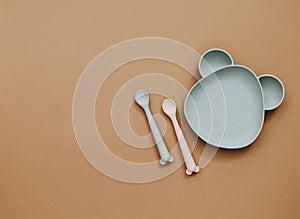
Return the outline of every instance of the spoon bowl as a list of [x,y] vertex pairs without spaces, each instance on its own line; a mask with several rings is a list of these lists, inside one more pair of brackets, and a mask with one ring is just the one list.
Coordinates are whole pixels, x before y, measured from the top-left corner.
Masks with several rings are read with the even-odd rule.
[[164,100],[162,106],[164,112],[169,116],[174,116],[176,113],[176,104],[172,99],[168,98]]
[[136,91],[135,96],[135,101],[142,107],[143,107],[149,104],[149,94],[147,93],[148,92],[142,89],[140,89]]

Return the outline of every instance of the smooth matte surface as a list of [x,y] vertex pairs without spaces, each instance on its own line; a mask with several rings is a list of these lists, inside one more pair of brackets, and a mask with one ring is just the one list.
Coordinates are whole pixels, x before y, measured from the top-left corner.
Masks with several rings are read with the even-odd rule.
[[[299,219],[300,211],[300,146],[300,85],[300,52],[300,2],[296,0],[273,0],[177,1],[147,1],[129,0],[125,1],[65,0],[40,1],[34,0],[0,0],[0,29],[1,35],[0,48],[0,88],[1,114],[0,131],[1,135],[0,154],[0,218],[29,218],[65,218],[80,219],[119,218],[142,219],[164,218],[247,219],[259,218],[268,219]],[[264,127],[258,139],[249,147],[239,150],[219,150],[212,162],[199,173],[189,177],[184,174],[184,166],[169,177],[154,183],[135,185],[117,182],[101,174],[93,168],[81,153],[74,136],[71,118],[72,99],[76,83],[86,65],[100,52],[118,42],[128,39],[142,36],[161,36],[184,42],[201,53],[211,48],[218,47],[228,50],[236,62],[250,67],[259,75],[266,73],[277,75],[285,84],[286,96],[280,108],[266,113]],[[197,82],[182,69],[168,63],[151,60],[145,60],[124,66],[113,74],[102,89],[96,104],[96,114],[101,133],[113,153],[125,159],[138,162],[159,159],[155,148],[137,149],[129,146],[120,140],[114,131],[110,117],[110,106],[119,87],[132,78],[145,73],[154,72],[165,74],[181,82],[187,91]],[[140,135],[150,134],[142,109],[134,103],[129,116],[133,130]],[[177,142],[170,122],[161,109],[161,104],[165,97],[150,96],[153,113],[159,113],[165,118],[167,129],[165,140],[169,146]],[[200,140],[193,154],[197,162],[205,144]]]
[[160,161],[159,161],[161,165],[166,165],[169,161],[170,163],[174,161],[174,157],[169,153],[159,129],[154,119],[149,107],[149,93],[142,89],[140,89],[135,92],[135,100],[138,105],[142,107],[146,115],[150,129],[160,157]]
[[183,158],[187,169],[186,170],[186,175],[191,175],[194,171],[195,173],[199,172],[200,168],[196,164],[190,150],[186,140],[177,119],[176,114],[177,109],[175,101],[169,98],[167,98],[163,101],[162,106],[163,110],[166,115],[171,119],[176,135],[181,152]]
[[199,64],[199,71],[200,73],[203,77],[208,75],[224,67],[224,66],[228,66],[232,64],[233,64],[233,62],[232,58],[226,51],[219,49],[211,49],[201,56]]
[[[221,125],[214,121],[210,101],[210,93],[204,88],[214,85],[211,83],[219,83],[225,100],[225,111],[221,111],[221,107],[216,106],[215,112],[222,115],[214,115],[217,117],[224,115],[225,119],[225,131],[219,144],[213,144],[219,147],[232,149],[245,147],[252,143],[260,133],[264,118],[264,110],[262,92],[259,82],[255,74],[246,68],[241,66],[229,66],[207,76],[199,81],[191,90],[187,98],[185,106],[186,118],[192,129],[205,141],[212,144],[211,139],[210,139],[215,126]],[[217,76],[215,80],[212,78],[215,74]]]
[[281,81],[278,79],[270,75],[264,75],[259,78],[259,80],[263,90],[264,102],[264,106],[266,110],[270,110],[274,109],[280,105],[283,100],[284,96],[284,86],[283,86]]

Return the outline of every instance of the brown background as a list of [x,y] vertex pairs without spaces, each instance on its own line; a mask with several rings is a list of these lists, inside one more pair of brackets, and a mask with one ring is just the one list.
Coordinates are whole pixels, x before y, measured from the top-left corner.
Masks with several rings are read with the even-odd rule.
[[[119,1],[72,1],[62,0],[42,1],[0,0],[0,70],[1,74],[0,87],[1,112],[0,131],[1,135],[0,158],[0,218],[272,218],[300,218],[300,162],[299,155],[300,71],[300,29],[299,0],[205,1],[139,1],[135,0]],[[234,151],[220,150],[212,162],[200,173],[192,177],[185,177],[183,166],[169,177],[153,183],[136,185],[118,182],[101,174],[91,166],[80,151],[73,133],[71,115],[72,98],[76,83],[86,65],[100,52],[118,42],[128,39],[146,36],[168,37],[187,44],[201,53],[212,47],[220,47],[229,51],[237,63],[247,65],[258,74],[273,73],[283,80],[286,90],[286,97],[281,107],[267,115],[264,128],[258,140],[246,149]],[[195,82],[187,77],[187,73],[173,65],[155,61],[145,61],[145,63],[136,62],[119,70],[120,78],[117,71],[108,81],[112,88],[122,81],[130,79],[132,70],[142,73],[160,71],[186,81],[187,89]],[[115,147],[111,151],[129,159],[134,159],[134,151]],[[100,94],[108,104],[111,97],[110,88],[106,83]],[[130,118],[142,118],[142,114],[137,107],[132,107]],[[146,134],[148,130],[143,122],[134,126],[139,133]],[[107,142],[112,141],[113,130],[108,129],[103,133]],[[205,144],[200,141],[194,154],[198,159]],[[154,147],[145,159],[158,159]],[[160,98],[154,98],[153,105],[159,108]],[[167,138],[175,141],[174,133],[169,132]],[[101,118],[101,107],[97,107],[97,117]]]

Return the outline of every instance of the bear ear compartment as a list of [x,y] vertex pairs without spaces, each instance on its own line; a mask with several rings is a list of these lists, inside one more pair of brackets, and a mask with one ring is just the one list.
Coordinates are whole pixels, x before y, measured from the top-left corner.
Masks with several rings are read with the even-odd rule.
[[280,80],[280,79],[274,76],[269,74],[265,74],[258,77],[260,83],[262,88],[264,100],[264,106],[265,110],[272,110],[278,107],[282,102],[283,101],[285,92],[283,84]]
[[217,49],[212,49],[207,51],[202,55],[200,59],[198,68],[201,76],[204,77],[226,66],[233,65],[234,63],[232,58],[229,53],[224,50],[216,48]]

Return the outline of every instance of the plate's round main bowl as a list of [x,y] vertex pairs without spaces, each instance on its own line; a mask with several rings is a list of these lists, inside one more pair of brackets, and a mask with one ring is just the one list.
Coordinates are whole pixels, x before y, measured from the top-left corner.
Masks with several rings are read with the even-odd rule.
[[198,136],[206,142],[219,147],[231,149],[240,148],[247,146],[253,142],[258,136],[262,128],[264,117],[264,103],[261,86],[256,76],[251,70],[246,67],[238,65],[233,65],[221,69],[203,78],[195,84],[189,92],[186,98],[184,108],[185,116],[189,125]]

